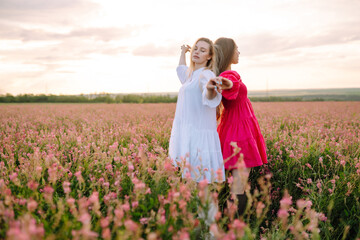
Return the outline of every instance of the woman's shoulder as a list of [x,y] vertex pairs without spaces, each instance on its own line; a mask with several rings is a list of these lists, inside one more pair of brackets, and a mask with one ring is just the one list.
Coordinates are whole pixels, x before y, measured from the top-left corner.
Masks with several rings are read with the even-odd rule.
[[208,78],[212,78],[215,77],[215,73],[211,70],[207,68],[206,69],[205,67],[201,73],[202,75]]
[[228,76],[234,77],[239,80],[240,79],[240,75],[235,71],[231,70],[229,70],[222,72],[220,75],[220,76],[225,77],[230,77]]
[[178,65],[176,69],[179,70],[187,70],[188,68],[188,66],[186,65]]

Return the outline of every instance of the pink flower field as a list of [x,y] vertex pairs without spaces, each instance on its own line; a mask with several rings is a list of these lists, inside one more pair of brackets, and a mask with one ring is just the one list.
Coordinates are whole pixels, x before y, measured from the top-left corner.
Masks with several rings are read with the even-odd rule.
[[228,187],[224,185],[210,185],[212,199],[219,204],[219,211],[215,217],[216,221],[209,224],[199,214],[199,210],[208,213],[210,199],[206,198],[203,189],[198,190],[192,179],[181,179],[181,172],[174,168],[168,156],[168,145],[176,104],[1,104],[0,110],[0,239],[208,239],[360,239],[360,215],[360,102],[284,102],[279,103],[253,103],[254,109],[267,145],[269,164],[251,170],[247,192],[249,199],[246,214],[239,219],[235,214],[237,206],[233,205],[221,212],[229,193]]

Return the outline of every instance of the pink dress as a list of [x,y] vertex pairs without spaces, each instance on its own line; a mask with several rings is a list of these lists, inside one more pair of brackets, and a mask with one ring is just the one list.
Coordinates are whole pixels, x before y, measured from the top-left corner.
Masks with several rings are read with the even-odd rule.
[[[233,154],[233,147],[229,144],[232,142],[236,142],[241,149],[240,151],[244,156],[244,161],[247,168],[259,166],[267,163],[266,148],[265,142],[260,130],[258,122],[256,118],[250,101],[247,96],[247,89],[245,85],[242,81],[238,73],[230,70],[222,73],[219,75],[230,80],[234,83],[231,89],[222,91],[222,101],[224,109],[221,115],[221,120],[217,130],[219,134],[223,156],[224,160],[225,160]],[[238,155],[228,160],[224,163],[225,169],[230,170],[236,168],[235,165],[239,157],[239,153]]]

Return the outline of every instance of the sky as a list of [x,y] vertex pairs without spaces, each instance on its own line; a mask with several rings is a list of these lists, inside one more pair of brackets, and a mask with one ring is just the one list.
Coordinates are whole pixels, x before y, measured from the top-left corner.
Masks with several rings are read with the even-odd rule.
[[125,0],[0,0],[0,94],[60,94],[177,92],[181,86],[176,74],[182,44],[192,45],[199,37],[208,37],[214,41],[220,37],[233,38],[238,46],[240,53],[239,63],[231,68],[238,71],[249,90],[343,88],[360,88],[360,1],[356,0],[247,0]]

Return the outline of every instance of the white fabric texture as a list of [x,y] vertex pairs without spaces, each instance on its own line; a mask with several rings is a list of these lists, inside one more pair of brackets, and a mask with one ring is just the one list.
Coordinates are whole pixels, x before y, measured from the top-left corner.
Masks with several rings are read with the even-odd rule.
[[[193,179],[198,182],[205,178],[210,182],[218,182],[216,171],[221,168],[222,174],[222,181],[225,181],[224,167],[219,137],[217,132],[216,111],[216,107],[221,103],[221,94],[218,92],[216,97],[210,100],[206,98],[206,85],[210,78],[216,77],[214,73],[208,69],[202,68],[196,70],[188,78],[187,73],[188,67],[180,64],[177,68],[177,73],[182,86],[179,91],[175,115],[172,128],[169,146],[169,154],[175,165],[178,166],[178,162],[185,160],[189,163],[192,169],[190,172]],[[183,178],[190,171],[185,168],[183,174]]]
[[205,219],[206,213],[205,215],[204,209],[200,208],[198,211],[198,215],[200,219],[204,219],[206,225],[207,224],[209,226],[213,223],[215,222],[215,218],[216,214],[218,211],[218,206],[214,202],[210,202],[209,207],[207,212],[207,216]]

